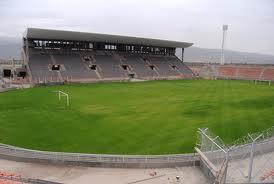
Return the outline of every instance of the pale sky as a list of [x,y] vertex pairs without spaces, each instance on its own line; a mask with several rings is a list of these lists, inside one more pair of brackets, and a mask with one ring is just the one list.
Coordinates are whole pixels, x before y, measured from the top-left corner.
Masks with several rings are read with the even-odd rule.
[[229,26],[226,48],[232,50],[261,53],[274,55],[274,0],[73,0],[0,0],[0,39],[21,39],[22,35],[26,27],[33,27],[53,29],[72,30],[86,32],[93,32],[134,36],[172,40],[193,42],[195,46],[205,48],[220,48],[221,44],[222,30],[222,24],[228,24]]

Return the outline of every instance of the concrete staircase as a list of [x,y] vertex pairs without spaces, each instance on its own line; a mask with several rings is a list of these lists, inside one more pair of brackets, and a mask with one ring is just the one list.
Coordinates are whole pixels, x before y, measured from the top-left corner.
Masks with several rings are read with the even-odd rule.
[[[61,71],[57,71],[58,78],[60,82],[63,82],[64,80],[60,72]],[[53,55],[51,54],[50,53],[50,57],[53,64],[56,65],[57,64],[55,59]]]

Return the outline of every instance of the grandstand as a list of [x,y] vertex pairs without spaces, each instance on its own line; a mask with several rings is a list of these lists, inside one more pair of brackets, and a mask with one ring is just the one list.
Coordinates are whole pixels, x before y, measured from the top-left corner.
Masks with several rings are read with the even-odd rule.
[[28,28],[24,34],[23,39],[23,48],[24,62],[28,70],[29,78],[33,83],[64,82],[64,81],[71,82],[109,81],[120,81],[134,78],[145,80],[185,78],[193,77],[192,71],[182,62],[183,58],[179,59],[175,54],[176,48],[181,48],[183,53],[185,48],[189,47],[193,44],[191,43],[153,39],[103,34],[76,32],[44,29]]
[[263,65],[259,64],[229,64],[221,65],[217,64],[197,63],[184,63],[190,68],[191,68],[196,75],[200,75],[207,70],[206,66],[210,66],[214,68],[217,72],[215,73],[211,73],[211,77],[218,78],[248,80],[261,80],[274,81],[274,65],[268,64]]
[[237,79],[256,80],[274,80],[274,66],[270,65],[269,66],[259,65],[235,65],[229,64],[231,65],[219,66],[219,73],[218,77],[224,77]]

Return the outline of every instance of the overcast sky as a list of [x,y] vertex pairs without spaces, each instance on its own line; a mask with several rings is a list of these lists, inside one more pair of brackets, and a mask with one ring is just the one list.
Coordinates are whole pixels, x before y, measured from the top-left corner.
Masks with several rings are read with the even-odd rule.
[[210,48],[220,48],[221,44],[222,30],[222,24],[228,24],[229,26],[227,41],[227,48],[233,50],[270,54],[274,55],[274,0],[96,0],[4,0],[0,0],[0,41],[5,38],[12,39],[20,39],[26,27],[32,27],[71,30],[125,35],[193,42],[197,47]]

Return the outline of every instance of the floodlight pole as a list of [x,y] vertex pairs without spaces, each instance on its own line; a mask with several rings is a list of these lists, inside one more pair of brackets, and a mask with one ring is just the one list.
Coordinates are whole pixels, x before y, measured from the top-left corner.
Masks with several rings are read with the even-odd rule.
[[223,25],[223,31],[222,44],[221,59],[220,64],[223,65],[224,65],[225,61],[225,55],[224,57],[225,48],[226,34],[227,36],[228,25]]
[[261,134],[254,139],[252,137],[250,134],[248,134],[252,141],[250,153],[250,158],[249,169],[248,178],[248,182],[249,184],[251,183],[252,175],[253,164],[254,156],[254,150],[255,142],[262,136],[264,135],[262,134]]

